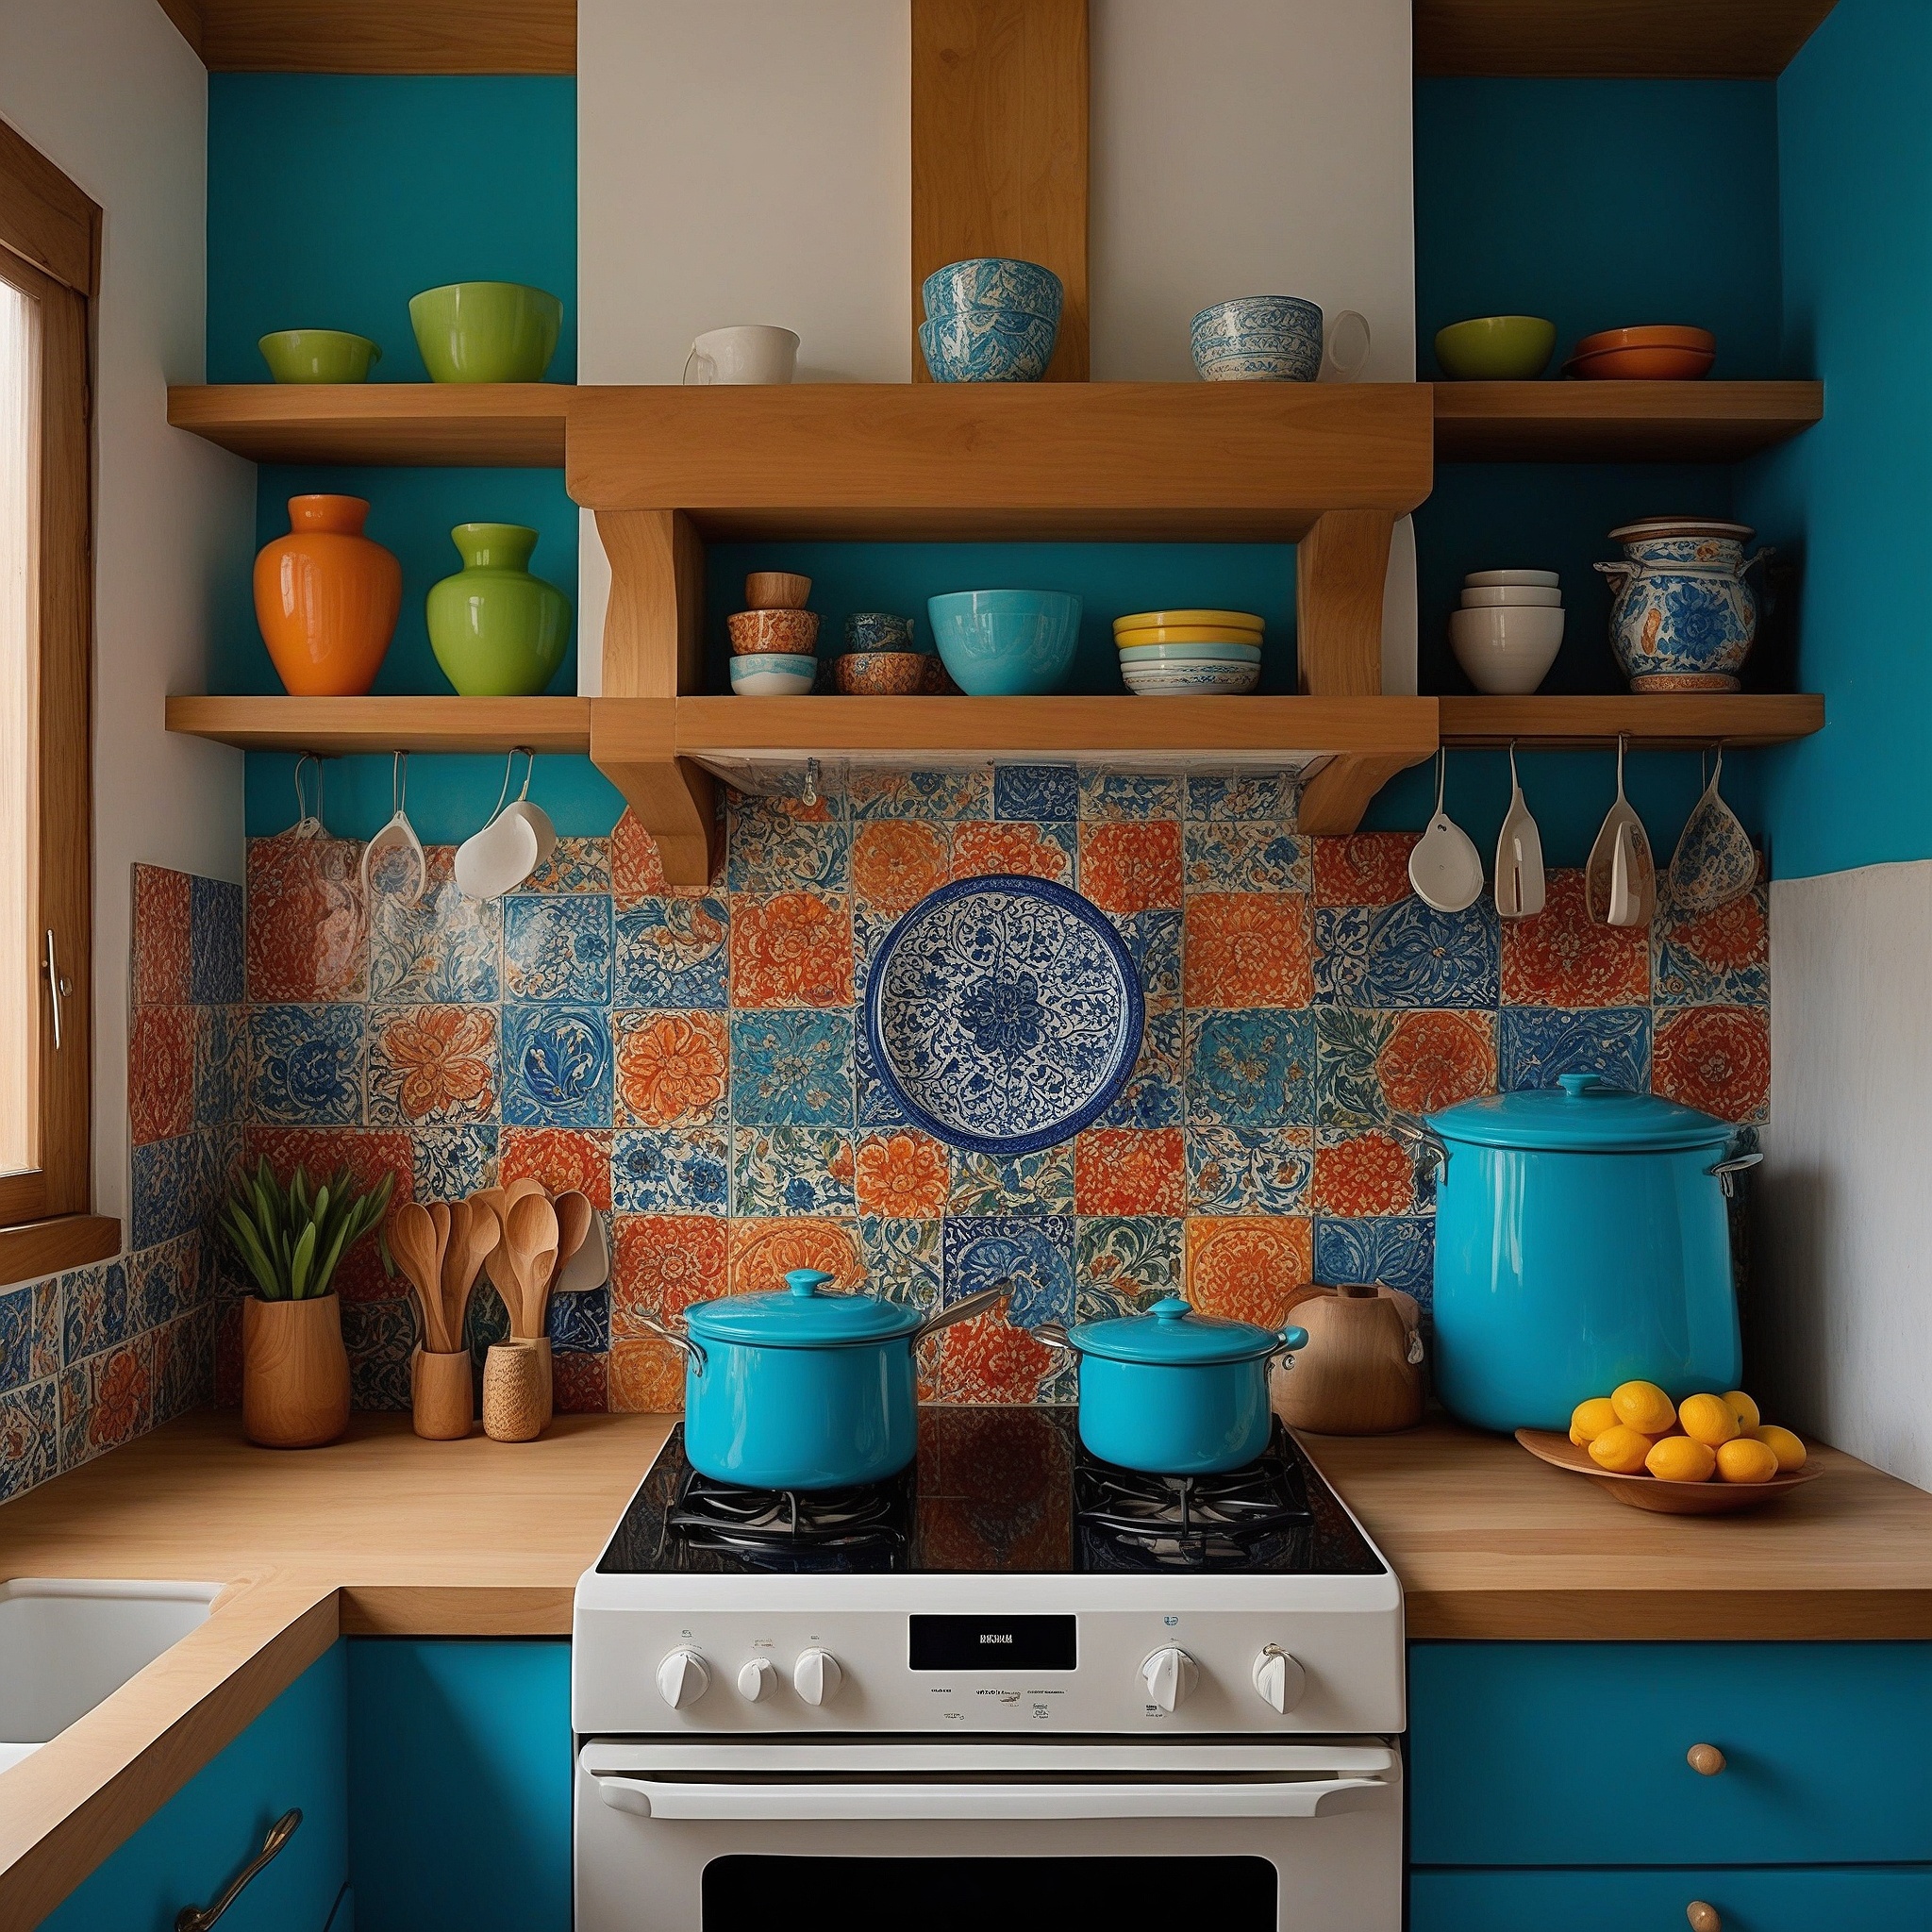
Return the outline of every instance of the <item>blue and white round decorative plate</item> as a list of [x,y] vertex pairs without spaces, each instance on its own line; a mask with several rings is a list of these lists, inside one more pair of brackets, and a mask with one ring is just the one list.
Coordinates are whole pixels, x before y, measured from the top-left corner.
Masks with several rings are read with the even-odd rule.
[[999,1155],[1021,1155],[1064,1141],[1098,1118],[1118,1096],[1133,1073],[1142,1035],[1143,998],[1132,959],[1105,914],[1083,895],[1048,880],[999,874],[953,882],[934,891],[907,912],[888,935],[867,976],[865,1008],[869,1043],[882,1078],[915,1124],[953,1146]]

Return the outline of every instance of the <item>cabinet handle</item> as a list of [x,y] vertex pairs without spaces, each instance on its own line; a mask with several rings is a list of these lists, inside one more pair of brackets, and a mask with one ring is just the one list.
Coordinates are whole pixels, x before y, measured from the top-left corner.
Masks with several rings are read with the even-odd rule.
[[1726,1769],[1726,1759],[1721,1749],[1712,1744],[1701,1742],[1692,1745],[1687,1753],[1687,1762],[1693,1771],[1703,1776],[1714,1776]]
[[1686,1916],[1692,1932],[1723,1932],[1721,1917],[1714,1907],[1703,1901],[1692,1901],[1687,1906]]
[[185,1907],[176,1914],[174,1932],[208,1932],[252,1880],[283,1850],[303,1819],[299,1808],[287,1811],[269,1828],[259,1852],[232,1880],[212,1904],[206,1907]]
[[61,1050],[63,1043],[62,1014],[62,1000],[73,993],[73,982],[60,974],[58,966],[55,933],[51,927],[45,930],[45,948],[43,969],[49,981],[50,989],[53,1045],[56,1051]]

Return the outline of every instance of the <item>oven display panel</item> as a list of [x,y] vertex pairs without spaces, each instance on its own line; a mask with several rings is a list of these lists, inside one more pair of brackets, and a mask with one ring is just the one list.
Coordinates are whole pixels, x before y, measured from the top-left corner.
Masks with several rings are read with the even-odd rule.
[[1070,1615],[1027,1615],[1009,1617],[923,1614],[909,1618],[909,1668],[914,1671],[1005,1671],[1016,1668],[1036,1671],[1070,1672],[1076,1669],[1076,1617]]

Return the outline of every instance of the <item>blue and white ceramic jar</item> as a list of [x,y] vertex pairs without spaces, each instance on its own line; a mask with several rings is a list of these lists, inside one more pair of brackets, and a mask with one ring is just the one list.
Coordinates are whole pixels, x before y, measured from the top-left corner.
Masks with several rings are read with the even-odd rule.
[[1015,258],[987,258],[955,262],[932,273],[921,286],[926,319],[918,329],[922,351],[933,380],[943,382],[1040,381],[1053,357],[1064,300],[1060,278],[1043,266]]
[[1755,641],[1758,606],[1746,574],[1774,553],[1765,548],[1747,558],[1743,551],[1755,533],[1749,526],[1730,522],[1688,518],[1658,518],[1613,529],[1608,538],[1624,545],[1624,560],[1597,563],[1594,568],[1618,583],[1608,624],[1613,653],[1634,691],[1737,691],[1740,671]]

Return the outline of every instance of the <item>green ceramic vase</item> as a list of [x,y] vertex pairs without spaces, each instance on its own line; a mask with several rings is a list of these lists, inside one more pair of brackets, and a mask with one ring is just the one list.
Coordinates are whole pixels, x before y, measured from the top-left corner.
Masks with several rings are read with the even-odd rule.
[[531,575],[527,566],[539,535],[533,528],[501,524],[475,523],[455,526],[450,535],[465,563],[462,571],[433,585],[426,597],[427,628],[436,658],[458,693],[468,696],[532,696],[542,692],[563,659],[572,620],[571,602],[558,588]]

